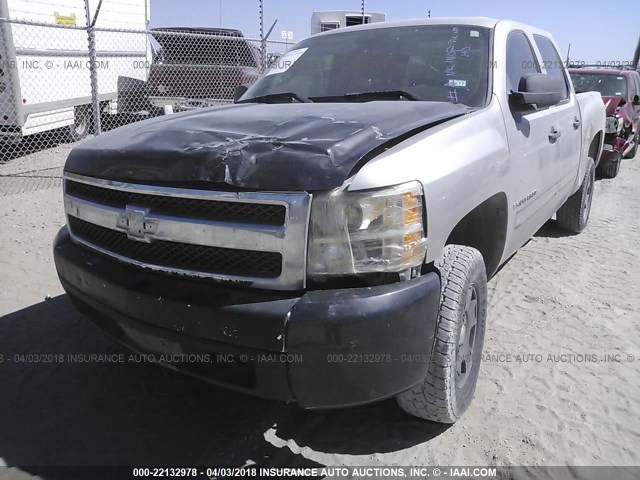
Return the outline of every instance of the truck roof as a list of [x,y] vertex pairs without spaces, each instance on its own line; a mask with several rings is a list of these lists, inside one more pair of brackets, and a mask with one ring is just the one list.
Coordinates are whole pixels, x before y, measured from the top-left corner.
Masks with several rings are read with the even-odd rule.
[[[398,27],[409,26],[432,25],[447,25],[451,24],[462,25],[473,25],[481,27],[493,28],[499,20],[485,17],[439,17],[437,18],[422,18],[406,20],[378,22],[363,25],[349,26],[347,31],[376,29]],[[314,36],[324,35],[328,35],[344,33],[346,29],[336,29],[320,33]]]
[[[435,25],[468,25],[489,28],[495,28],[498,23],[505,26],[510,29],[521,29],[536,34],[542,34],[552,39],[551,33],[529,25],[510,20],[489,18],[490,17],[439,17],[437,18],[423,18],[395,21],[390,21],[353,26],[348,27],[347,31],[362,30],[377,29],[408,26]],[[331,35],[345,33],[345,28],[332,30],[314,35]]]
[[631,69],[627,69],[611,68],[603,66],[604,67],[580,67],[578,68],[572,67],[568,69],[570,73],[599,74],[603,75],[622,76],[631,76],[636,71]]
[[217,36],[232,36],[243,37],[242,31],[235,29],[209,27],[157,27],[149,29],[151,32],[182,33],[207,34]]

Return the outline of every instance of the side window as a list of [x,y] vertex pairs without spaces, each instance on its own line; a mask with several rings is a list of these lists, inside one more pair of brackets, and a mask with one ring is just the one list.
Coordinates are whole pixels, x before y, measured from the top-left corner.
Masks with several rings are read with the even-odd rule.
[[521,31],[511,32],[507,40],[506,63],[507,87],[507,91],[518,91],[519,83],[522,76],[531,73],[540,73],[540,69],[536,57],[526,36]]
[[534,35],[534,39],[542,57],[542,62],[547,74],[560,80],[563,89],[562,92],[562,99],[566,99],[569,95],[569,91],[563,64],[553,44],[548,38],[538,35]]

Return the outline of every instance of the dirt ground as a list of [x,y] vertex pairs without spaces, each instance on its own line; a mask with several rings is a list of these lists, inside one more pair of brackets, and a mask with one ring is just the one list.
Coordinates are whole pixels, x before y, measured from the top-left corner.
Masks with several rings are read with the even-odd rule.
[[597,181],[590,226],[579,236],[566,236],[550,222],[489,282],[490,305],[485,354],[475,400],[459,423],[447,427],[408,417],[391,401],[345,410],[305,412],[292,405],[266,401],[226,391],[151,364],[36,363],[14,361],[16,354],[118,353],[126,351],[74,311],[62,291],[53,267],[51,243],[64,218],[59,177],[65,156],[71,146],[65,145],[0,164],[0,354],[4,359],[0,365],[0,465],[243,464],[308,465],[640,465],[640,260],[640,158],[625,161],[618,179]]

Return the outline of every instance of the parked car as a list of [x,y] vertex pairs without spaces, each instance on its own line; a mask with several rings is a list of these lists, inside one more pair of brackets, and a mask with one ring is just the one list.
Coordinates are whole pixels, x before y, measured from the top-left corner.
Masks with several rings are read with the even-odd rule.
[[623,158],[633,158],[636,154],[640,137],[640,75],[636,70],[612,68],[574,68],[569,70],[576,91],[596,91],[601,93],[606,109],[606,120],[604,149],[600,168],[602,175],[613,179],[618,174]]
[[154,38],[160,45],[159,51],[150,69],[148,83],[149,101],[157,108],[171,107],[175,110],[186,110],[194,108],[232,103],[234,90],[238,85],[255,82],[260,75],[260,56],[258,48],[247,41],[239,30],[216,28],[172,28],[155,28],[151,30]]
[[134,350],[156,354],[156,361],[239,391],[316,408],[356,405],[396,396],[401,407],[412,415],[443,423],[454,423],[472,402],[479,371],[487,319],[487,279],[555,213],[559,227],[578,233],[586,227],[593,197],[594,173],[604,138],[604,107],[599,93],[575,93],[549,33],[520,23],[479,18],[461,18],[379,23],[318,34],[299,43],[239,98],[237,104],[148,120],[105,133],[74,148],[64,168],[64,199],[67,223],[54,241],[55,264],[63,287],[79,310]]

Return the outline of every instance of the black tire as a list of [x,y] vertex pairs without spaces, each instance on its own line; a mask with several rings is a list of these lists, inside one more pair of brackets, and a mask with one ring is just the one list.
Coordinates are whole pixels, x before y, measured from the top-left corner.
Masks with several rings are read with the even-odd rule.
[[599,172],[602,177],[607,178],[615,178],[619,173],[622,162],[622,157],[619,155],[617,159],[613,161],[607,161],[600,164],[599,168]]
[[640,141],[640,132],[637,132],[633,139],[634,143],[634,147],[633,148],[628,154],[623,157],[626,159],[633,159],[635,156],[637,152],[638,148],[638,144]]
[[579,190],[569,197],[556,213],[556,222],[558,227],[567,231],[575,233],[579,233],[584,230],[588,222],[593,197],[593,193],[595,181],[595,171],[593,159],[588,159],[588,163],[583,181]]
[[[475,390],[478,376],[486,326],[487,306],[487,277],[483,258],[479,251],[470,247],[455,245],[445,247],[443,257],[435,263],[441,274],[441,297],[434,343],[426,377],[423,382],[397,396],[397,402],[404,411],[414,416],[441,423],[450,424],[458,420],[471,403]],[[472,318],[471,310],[475,311],[475,326],[471,326]]]
[[81,140],[87,137],[91,130],[92,123],[91,116],[91,109],[89,105],[75,106],[74,113],[74,124],[67,127],[67,134],[68,140],[73,142]]

